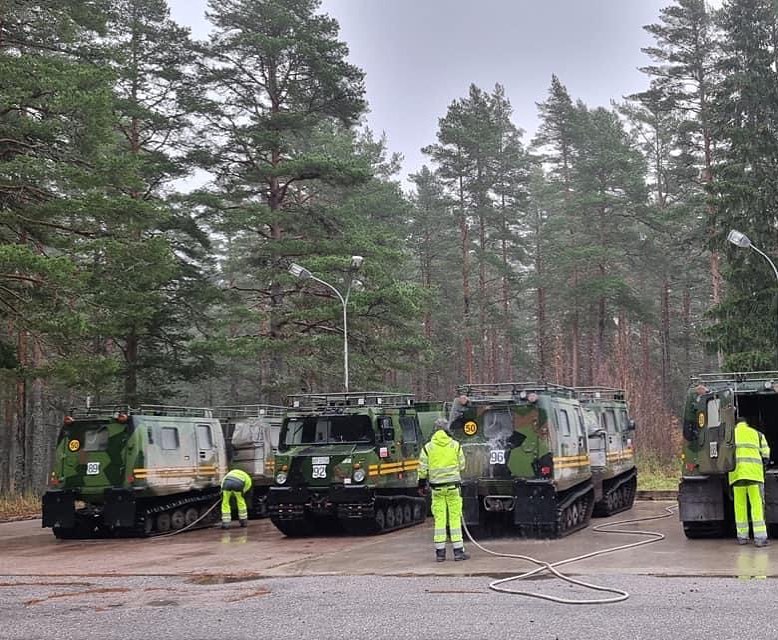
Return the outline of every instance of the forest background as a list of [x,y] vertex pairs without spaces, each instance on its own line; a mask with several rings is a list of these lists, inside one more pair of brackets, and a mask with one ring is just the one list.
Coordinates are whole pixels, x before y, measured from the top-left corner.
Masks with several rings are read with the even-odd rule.
[[[777,284],[766,260],[725,243],[730,228],[742,230],[768,255],[778,254],[778,11],[773,0],[727,0],[715,11],[700,0],[671,1],[648,29],[655,43],[646,50],[645,91],[613,102],[610,108],[588,106],[568,93],[562,78],[550,77],[548,94],[538,97],[539,131],[529,138],[516,125],[503,86],[472,87],[440,114],[436,142],[422,149],[429,163],[401,183],[400,159],[365,124],[364,72],[350,63],[335,20],[321,13],[318,0],[210,0],[207,13],[213,31],[205,42],[171,20],[165,0],[0,0],[0,494],[40,491],[45,485],[57,431],[66,408],[79,404],[154,403],[201,405],[281,403],[286,393],[343,389],[342,305],[331,290],[287,272],[296,262],[343,291],[352,283],[348,309],[351,389],[411,390],[421,399],[450,399],[462,383],[540,380],[563,385],[624,387],[638,425],[636,443],[644,464],[673,461],[679,450],[681,408],[690,374],[701,371],[776,369]],[[195,190],[182,188],[193,174],[209,178]],[[365,257],[357,273],[350,268],[352,254]]]

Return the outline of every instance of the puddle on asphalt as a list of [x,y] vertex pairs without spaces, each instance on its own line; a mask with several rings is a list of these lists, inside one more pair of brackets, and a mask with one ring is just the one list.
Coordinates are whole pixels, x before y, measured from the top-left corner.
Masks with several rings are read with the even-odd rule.
[[228,584],[252,581],[262,579],[262,576],[258,574],[253,574],[249,575],[202,575],[193,577],[187,580],[187,583],[201,585],[209,585]]

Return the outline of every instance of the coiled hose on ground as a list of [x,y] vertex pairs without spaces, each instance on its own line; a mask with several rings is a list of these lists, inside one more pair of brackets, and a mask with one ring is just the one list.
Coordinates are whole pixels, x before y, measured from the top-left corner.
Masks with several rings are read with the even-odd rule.
[[[498,557],[517,559],[539,565],[535,569],[513,576],[493,581],[489,584],[489,588],[495,591],[540,599],[563,604],[608,604],[624,601],[630,597],[629,593],[621,589],[594,584],[573,578],[560,572],[557,567],[587,559],[654,543],[665,539],[665,535],[658,532],[632,529],[609,530],[613,527],[668,518],[674,514],[676,507],[665,507],[666,514],[638,518],[634,518],[605,523],[592,528],[596,532],[646,536],[648,539],[604,549],[550,563],[526,555],[497,552],[488,549],[475,540],[463,520],[463,527],[470,542],[483,552]],[[509,583],[530,578],[544,572],[548,572],[563,581],[596,591],[616,594],[615,596],[595,599],[569,599],[531,591],[514,589],[504,586]]]

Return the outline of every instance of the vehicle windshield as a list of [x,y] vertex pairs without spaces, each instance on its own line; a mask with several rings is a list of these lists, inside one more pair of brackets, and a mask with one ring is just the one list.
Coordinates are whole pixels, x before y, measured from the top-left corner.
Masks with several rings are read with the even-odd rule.
[[335,416],[315,416],[286,419],[281,431],[279,448],[283,450],[295,445],[306,444],[315,445],[341,443],[361,443],[372,444],[375,440],[370,418],[365,415],[337,415]]
[[487,439],[508,439],[512,434],[514,429],[512,412],[507,408],[502,408],[498,409],[490,409],[485,412],[482,420],[483,424],[484,434]]

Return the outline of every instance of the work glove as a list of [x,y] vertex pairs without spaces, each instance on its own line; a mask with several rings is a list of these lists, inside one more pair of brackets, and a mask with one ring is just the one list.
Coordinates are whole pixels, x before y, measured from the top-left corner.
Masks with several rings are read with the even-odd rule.
[[418,493],[420,496],[424,496],[428,493],[429,489],[428,484],[428,479],[419,479],[418,484]]

